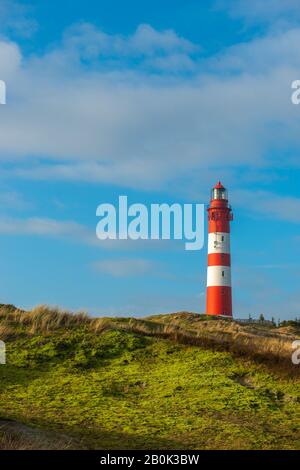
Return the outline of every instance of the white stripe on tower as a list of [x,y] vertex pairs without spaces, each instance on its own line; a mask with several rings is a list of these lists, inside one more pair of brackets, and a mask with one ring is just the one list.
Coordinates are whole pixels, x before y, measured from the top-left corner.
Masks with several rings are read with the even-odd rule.
[[207,286],[222,286],[222,287],[226,286],[231,287],[231,268],[228,266],[208,266],[207,273]]
[[230,237],[229,233],[221,232],[214,232],[208,234],[208,254],[219,253],[229,254],[230,252]]

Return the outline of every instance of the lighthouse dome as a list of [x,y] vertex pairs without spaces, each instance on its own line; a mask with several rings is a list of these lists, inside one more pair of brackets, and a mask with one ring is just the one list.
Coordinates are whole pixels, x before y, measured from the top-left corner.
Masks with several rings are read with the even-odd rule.
[[211,199],[214,200],[228,200],[228,194],[226,189],[219,180],[218,182],[214,187],[211,192]]

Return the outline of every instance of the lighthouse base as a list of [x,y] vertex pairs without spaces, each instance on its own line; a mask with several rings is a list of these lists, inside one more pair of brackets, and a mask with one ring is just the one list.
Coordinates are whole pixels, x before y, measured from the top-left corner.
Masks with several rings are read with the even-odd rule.
[[232,294],[231,287],[227,286],[207,286],[207,291],[206,314],[209,315],[221,316],[232,317]]

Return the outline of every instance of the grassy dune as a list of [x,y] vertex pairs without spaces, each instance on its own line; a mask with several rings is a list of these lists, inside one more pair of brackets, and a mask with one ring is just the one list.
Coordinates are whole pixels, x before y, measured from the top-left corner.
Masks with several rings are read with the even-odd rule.
[[[57,448],[76,447],[100,449],[175,449],[300,449],[300,389],[299,366],[291,366],[291,342],[300,336],[297,324],[280,328],[256,325],[241,325],[231,321],[216,320],[188,313],[154,316],[143,320],[119,318],[92,319],[83,314],[75,315],[41,306],[29,312],[20,311],[11,306],[1,306],[0,311],[0,339],[6,340],[7,354],[7,365],[0,365],[0,448]],[[1,419],[18,423],[9,429],[1,426]]]

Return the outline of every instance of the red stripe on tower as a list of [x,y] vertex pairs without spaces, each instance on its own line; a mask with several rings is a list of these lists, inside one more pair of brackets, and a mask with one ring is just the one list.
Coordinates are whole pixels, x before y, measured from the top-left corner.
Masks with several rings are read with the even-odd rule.
[[218,184],[212,189],[210,205],[208,209],[208,257],[207,280],[206,314],[211,315],[220,315],[232,317],[232,299],[231,276],[230,245],[230,221],[232,221],[233,217],[228,201],[227,191],[219,181]]

